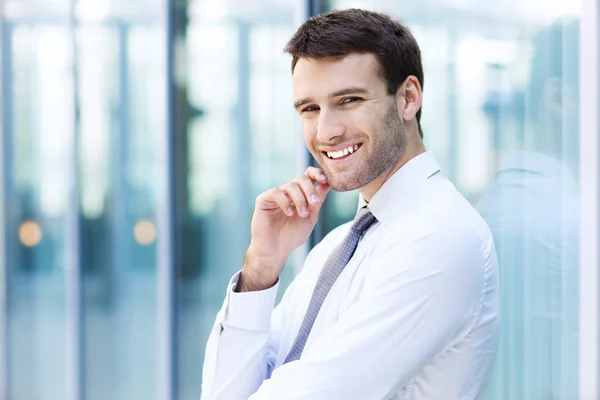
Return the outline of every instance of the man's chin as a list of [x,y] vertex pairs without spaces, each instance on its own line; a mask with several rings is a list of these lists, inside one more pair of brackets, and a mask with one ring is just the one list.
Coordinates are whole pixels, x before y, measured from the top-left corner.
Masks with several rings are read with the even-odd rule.
[[333,179],[329,178],[330,174],[326,174],[328,177],[328,182],[333,191],[340,192],[345,192],[355,190],[361,187],[361,186],[358,182],[354,181],[338,179]]

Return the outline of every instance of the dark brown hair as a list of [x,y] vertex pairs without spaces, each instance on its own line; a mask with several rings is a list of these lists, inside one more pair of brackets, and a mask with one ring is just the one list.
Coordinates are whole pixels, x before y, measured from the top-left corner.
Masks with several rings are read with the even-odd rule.
[[[292,54],[292,74],[299,58],[311,58],[316,59],[330,57],[344,57],[352,53],[373,54],[377,59],[380,65],[380,74],[386,82],[388,95],[394,95],[409,75],[417,77],[422,89],[424,84],[424,77],[419,46],[409,29],[385,14],[357,9],[337,10],[308,19],[297,31],[286,45],[285,52]],[[421,138],[423,135],[420,123],[421,115],[421,109],[416,114]]]

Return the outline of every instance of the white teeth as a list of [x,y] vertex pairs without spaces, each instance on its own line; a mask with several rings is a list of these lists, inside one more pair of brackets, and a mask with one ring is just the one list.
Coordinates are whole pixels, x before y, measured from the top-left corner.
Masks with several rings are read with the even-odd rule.
[[358,149],[358,145],[353,145],[355,146],[349,146],[349,147],[342,150],[330,152],[326,152],[328,157],[332,159],[335,159],[343,157],[354,152]]

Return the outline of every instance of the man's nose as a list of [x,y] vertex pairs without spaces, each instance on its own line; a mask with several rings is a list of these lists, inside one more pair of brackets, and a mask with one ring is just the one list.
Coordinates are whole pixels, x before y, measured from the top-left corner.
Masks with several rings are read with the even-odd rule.
[[331,141],[336,137],[343,135],[346,129],[340,117],[341,117],[339,112],[328,110],[321,110],[318,121],[317,130],[317,138],[320,142],[327,143]]

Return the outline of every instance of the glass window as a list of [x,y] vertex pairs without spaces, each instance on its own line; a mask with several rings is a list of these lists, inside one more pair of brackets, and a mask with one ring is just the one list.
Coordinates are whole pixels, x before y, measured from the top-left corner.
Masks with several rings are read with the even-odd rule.
[[81,263],[83,284],[85,394],[90,398],[130,399],[134,398],[157,399],[157,385],[147,383],[157,374],[157,260],[156,239],[158,234],[156,216],[159,169],[163,167],[159,155],[161,144],[159,138],[165,134],[166,109],[164,99],[166,32],[158,22],[121,19],[116,23],[82,23],[77,30],[80,122],[79,157],[79,180],[81,209],[80,226]]
[[[175,359],[176,399],[199,399],[205,343],[231,276],[241,268],[250,237],[250,224],[256,196],[304,171],[306,150],[292,102],[290,59],[281,50],[294,32],[298,10],[309,3],[296,0],[6,0],[0,8],[0,136],[1,142],[0,254],[7,279],[6,310],[0,310],[0,330],[6,328],[8,357],[0,361],[9,371],[7,399],[70,399],[75,372],[81,373],[83,399],[158,399],[161,367],[159,363],[159,309],[158,238],[174,237],[176,293]],[[426,3],[400,0],[322,0],[320,11],[357,6],[386,12],[408,24],[422,47],[426,80],[422,122],[427,147],[434,151],[446,174],[482,214],[494,232],[501,268],[503,332],[495,370],[488,392],[488,399],[577,398],[578,377],[578,160],[578,0],[515,2],[435,0]],[[314,240],[355,216],[357,192],[329,194]],[[175,231],[160,232],[166,166],[163,145],[168,142],[175,145],[174,198]],[[302,248],[287,261],[279,294],[283,294],[305,252]],[[167,83],[174,86],[174,130],[167,131]],[[167,82],[167,44],[174,46],[174,82]],[[163,25],[168,3],[174,9],[173,33]],[[73,306],[81,307],[81,327],[74,323]],[[80,340],[82,355],[78,362],[71,353]]]
[[65,323],[65,267],[67,263],[67,225],[70,201],[68,194],[72,154],[74,87],[73,77],[66,73],[72,53],[68,30],[62,25],[49,26],[6,24],[3,30],[2,46],[3,76],[12,76],[11,82],[3,82],[3,96],[12,106],[4,109],[5,153],[5,221],[6,252],[5,256],[8,279],[8,320],[10,387],[9,397],[17,399],[38,398],[45,396],[63,398],[66,390],[64,329]]
[[[245,252],[250,242],[250,224],[256,196],[268,189],[292,179],[296,173],[296,155],[304,155],[297,145],[300,132],[292,104],[290,59],[283,55],[283,48],[293,32],[294,0],[238,2],[195,0],[179,11],[176,39],[177,57],[177,129],[175,133],[178,156],[177,212],[180,264],[178,274],[178,346],[179,370],[178,391],[181,399],[197,399],[201,389],[201,373],[206,342],[216,314],[223,302],[227,284],[233,274],[241,268]],[[291,257],[282,279],[281,293],[293,276],[294,257]]]
[[[166,107],[164,87],[166,83],[166,31],[159,18],[163,1],[114,8],[111,2],[40,1],[10,2],[1,10],[2,116],[4,191],[3,215],[8,285],[8,399],[68,399],[78,381],[86,399],[157,399],[155,380],[157,367],[156,225],[155,220],[159,170],[166,168],[159,155],[166,132]],[[82,343],[80,362],[72,354],[78,343]],[[82,318],[80,327],[72,310],[80,307]],[[68,19],[73,6],[77,23],[76,29]],[[79,281],[82,296],[71,297]]]
[[[411,28],[421,47],[425,71],[424,99],[422,124],[427,148],[433,150],[445,173],[480,212],[493,232],[500,262],[502,329],[499,352],[487,399],[576,399],[578,379],[578,220],[579,210],[578,187],[578,43],[578,1],[564,0],[542,5],[536,1],[506,3],[440,0],[428,7],[419,2],[331,0],[328,5],[333,9],[358,6],[384,12],[401,20]],[[348,220],[355,211],[355,204],[334,193],[326,210],[329,221]]]

